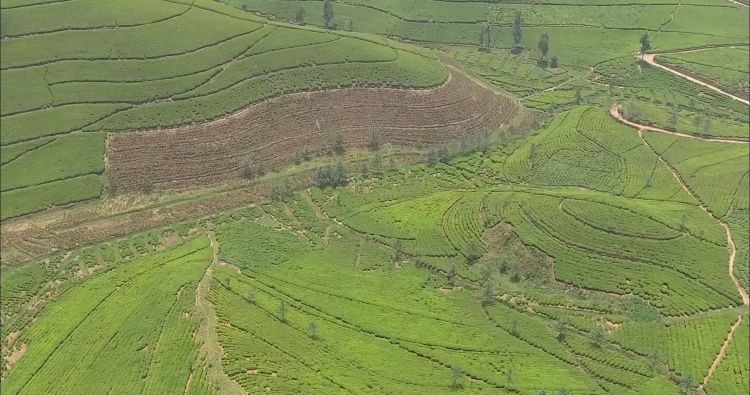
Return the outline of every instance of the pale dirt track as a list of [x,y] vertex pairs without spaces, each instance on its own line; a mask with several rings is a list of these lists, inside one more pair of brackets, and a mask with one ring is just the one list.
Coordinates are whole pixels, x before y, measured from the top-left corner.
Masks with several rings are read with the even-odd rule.
[[705,376],[699,388],[702,389],[708,384],[710,377],[714,374],[720,363],[726,355],[726,351],[728,347],[731,343],[733,339],[734,334],[736,330],[739,326],[743,317],[740,315],[735,323],[732,327],[726,339],[719,352]]
[[201,314],[198,336],[201,343],[200,353],[205,360],[208,378],[211,383],[218,385],[223,393],[232,394],[246,394],[246,391],[235,382],[223,371],[221,361],[223,354],[223,350],[218,340],[216,329],[218,321],[214,307],[207,298],[211,284],[213,269],[217,267],[219,262],[218,257],[218,243],[212,233],[209,233],[212,251],[212,261],[200,282],[196,294],[196,306]]
[[[682,78],[715,91],[742,103],[750,106],[750,101],[725,91],[713,85],[692,77],[660,63],[655,60],[655,56],[660,55],[661,54],[648,54],[642,55],[642,60],[653,66],[657,67]],[[671,53],[680,53],[695,52],[694,51],[670,52]]]
[[740,144],[750,144],[750,140],[743,140],[721,137],[716,137],[700,136],[692,134],[672,131],[656,127],[641,124],[625,119],[622,115],[622,106],[615,104],[610,109],[610,115],[620,122],[629,126],[639,129],[647,130],[693,139],[705,141],[716,142]]
[[749,8],[750,8],[750,6],[746,4],[733,0],[727,0],[730,1],[732,3],[733,3],[742,7]]

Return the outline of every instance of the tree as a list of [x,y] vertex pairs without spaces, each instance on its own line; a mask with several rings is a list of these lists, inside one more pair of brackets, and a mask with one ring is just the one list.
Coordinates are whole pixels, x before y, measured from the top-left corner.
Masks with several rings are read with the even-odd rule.
[[500,273],[505,274],[506,274],[510,267],[510,265],[507,259],[503,258],[500,262],[499,269]]
[[279,308],[279,318],[282,322],[286,322],[287,321],[286,316],[286,304],[282,301]]
[[335,187],[346,185],[348,178],[346,170],[340,161],[336,166],[328,166],[318,170],[316,176],[317,180],[317,184],[320,188]]
[[393,256],[393,261],[397,261],[401,258],[403,247],[402,248],[402,243],[400,239],[398,239],[394,242],[393,249],[394,249]]
[[668,120],[668,124],[672,127],[675,128],[677,124],[678,120],[677,112],[676,109],[673,109],[670,114],[670,116]]
[[557,320],[555,324],[555,328],[558,333],[556,337],[559,341],[563,341],[565,339],[567,332],[567,325],[564,321],[560,320]]
[[515,320],[512,320],[510,328],[509,333],[514,336],[517,337],[519,336],[518,321],[514,319]]
[[257,162],[252,155],[248,154],[248,155],[244,157],[240,164],[242,176],[249,180],[254,180],[264,174],[265,170],[262,162]]
[[575,94],[575,98],[576,104],[581,104],[582,100],[583,100],[580,91],[580,89],[576,89]]
[[513,49],[517,50],[520,48],[522,36],[522,25],[523,21],[520,12],[516,12],[513,24],[512,34],[513,40]]
[[314,321],[315,320],[311,321],[309,325],[309,329],[310,337],[314,339],[317,339],[318,337],[318,330],[316,322]]
[[592,343],[595,347],[599,348],[603,345],[605,338],[604,332],[603,332],[601,328],[596,328],[592,333]]
[[455,389],[459,389],[463,387],[464,374],[461,368],[457,366],[451,366],[451,383],[450,387],[455,390]]
[[561,389],[558,391],[558,395],[569,395],[572,393],[569,390],[565,389]]
[[647,51],[651,49],[650,39],[648,31],[646,31],[640,38],[640,52],[642,56],[641,59],[642,61],[646,51]]
[[690,374],[688,374],[684,376],[681,376],[679,382],[679,386],[682,391],[687,394],[691,392],[695,386],[695,382],[693,376]]
[[683,213],[683,214],[680,219],[680,223],[681,229],[683,232],[686,232],[687,228],[688,219],[687,215]]
[[334,17],[333,4],[330,0],[325,0],[323,6],[323,17],[325,22],[325,26],[326,28],[330,28],[332,27],[331,23]]
[[295,22],[301,25],[305,25],[305,16],[306,12],[304,8],[302,7],[298,7],[295,14]]
[[272,185],[271,190],[272,199],[278,201],[285,201],[291,196],[292,192],[292,188],[287,178],[283,178],[281,181],[277,182]]
[[476,241],[471,241],[467,247],[466,252],[466,258],[468,263],[471,264],[475,263],[482,255],[482,249]]
[[457,269],[455,265],[451,265],[451,266],[447,274],[448,279],[451,285],[451,286],[455,286],[456,279],[457,275]]
[[486,281],[482,288],[481,300],[483,305],[490,305],[494,303],[495,297],[495,293],[494,288],[490,281]]
[[659,348],[655,348],[649,353],[648,357],[649,365],[653,371],[654,370],[655,370],[663,363],[664,359],[664,353]]
[[547,395],[546,391],[543,389],[537,394],[540,395]]
[[154,190],[154,184],[152,178],[149,176],[145,176],[141,181],[140,189],[143,194],[151,194]]
[[558,66],[558,57],[555,55],[554,54],[551,58],[550,65],[551,68],[557,68]]
[[479,41],[480,50],[487,52],[491,51],[490,50],[491,44],[491,35],[490,28],[489,24],[484,23],[482,26],[480,34]]
[[341,156],[345,153],[344,139],[341,133],[337,133],[331,137],[330,146],[330,150],[335,154]]
[[540,36],[537,46],[541,53],[542,53],[542,58],[541,56],[540,62],[543,62],[546,57],[549,50],[549,37],[546,33],[542,33]]
[[257,303],[256,296],[252,291],[248,291],[246,298],[247,301],[252,304],[256,304]]
[[369,134],[368,147],[371,151],[375,152],[380,150],[381,142],[381,134],[380,130],[375,129],[377,130],[371,130]]

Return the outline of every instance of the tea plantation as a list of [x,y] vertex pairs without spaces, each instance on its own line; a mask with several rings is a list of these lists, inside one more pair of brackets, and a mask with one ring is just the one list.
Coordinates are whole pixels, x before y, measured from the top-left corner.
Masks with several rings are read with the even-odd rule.
[[[334,1],[206,0],[1,0],[2,158],[1,374],[2,394],[259,394],[465,394],[580,395],[744,394],[750,391],[749,325],[750,139],[747,61],[750,13],[744,3],[719,0],[613,2],[601,0],[512,1],[362,0]],[[353,87],[422,90],[443,86],[458,72],[482,88],[511,98],[520,108],[512,120],[490,135],[462,131],[455,142],[431,147],[412,135],[414,146],[400,147],[363,122],[369,140],[353,150],[320,116],[317,126],[330,150],[302,155],[288,169],[253,163],[254,175],[219,187],[129,194],[111,188],[105,154],[111,133],[174,132],[176,127],[203,122],[220,129],[229,114],[286,94]],[[343,100],[336,107],[345,112],[366,111]]]

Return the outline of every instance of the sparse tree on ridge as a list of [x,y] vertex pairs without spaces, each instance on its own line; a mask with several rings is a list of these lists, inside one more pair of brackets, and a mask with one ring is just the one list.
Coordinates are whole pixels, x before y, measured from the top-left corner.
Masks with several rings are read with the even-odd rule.
[[332,26],[332,22],[334,15],[333,7],[333,3],[329,0],[325,0],[323,6],[323,16],[325,23],[325,27],[327,28],[331,28]]
[[495,300],[495,291],[493,287],[491,282],[487,281],[483,284],[481,298],[482,305],[491,305]]
[[580,89],[576,89],[575,94],[575,98],[576,104],[581,104],[582,100],[582,95],[581,97]]
[[522,36],[522,25],[523,21],[521,17],[521,13],[517,11],[514,18],[512,34],[513,40],[513,50],[517,50],[520,48]]
[[452,366],[454,367],[451,367],[451,383],[450,387],[453,389],[458,389],[463,387],[463,382],[464,374],[461,368],[456,366]]
[[555,55],[553,55],[550,60],[550,67],[553,68],[557,68],[558,66],[558,57]]
[[596,328],[592,333],[592,342],[594,346],[599,348],[603,345],[605,338],[604,332],[603,332],[601,328]]
[[451,265],[451,266],[447,274],[448,279],[451,285],[455,287],[457,274],[457,269],[455,265]]
[[381,145],[381,134],[380,130],[375,129],[377,130],[371,130],[369,134],[368,148],[372,151],[374,152],[379,150]]
[[286,316],[286,304],[282,301],[279,308],[279,318],[282,322],[286,322],[287,321]]
[[302,7],[298,7],[295,14],[295,22],[301,25],[305,25],[305,16],[306,12],[304,8]]
[[541,57],[540,62],[543,62],[546,58],[547,54],[549,51],[549,37],[546,33],[542,33],[540,36],[538,43],[538,48],[542,54],[542,59]]
[[313,321],[311,321],[309,327],[310,337],[314,338],[312,339],[317,339],[318,337],[318,328],[316,323],[313,319]]
[[560,341],[562,341],[565,339],[567,332],[567,325],[564,321],[560,320],[557,320],[555,324],[555,328],[558,333],[556,338]]
[[490,50],[491,44],[491,35],[490,28],[489,24],[486,23],[482,25],[479,41],[480,50],[487,52],[491,51]]
[[640,48],[641,56],[642,54],[641,60],[643,60],[643,56],[645,55],[646,51],[650,50],[651,48],[649,33],[647,31],[641,36],[640,41]]

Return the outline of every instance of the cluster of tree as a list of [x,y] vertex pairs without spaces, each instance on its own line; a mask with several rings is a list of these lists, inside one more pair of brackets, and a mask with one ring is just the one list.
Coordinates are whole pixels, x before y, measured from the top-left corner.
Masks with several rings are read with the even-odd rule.
[[346,185],[348,178],[346,170],[340,161],[337,165],[333,165],[322,168],[317,171],[316,176],[317,185],[321,188],[333,187],[337,187]]
[[480,134],[478,135],[466,136],[459,141],[443,145],[431,147],[426,154],[427,166],[433,166],[439,163],[445,163],[458,156],[474,152],[483,151],[491,145],[492,141],[490,134]]
[[266,174],[266,168],[263,161],[256,161],[252,154],[248,154],[243,159],[240,164],[242,176],[249,180],[254,180]]

